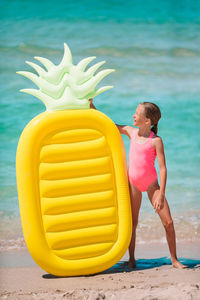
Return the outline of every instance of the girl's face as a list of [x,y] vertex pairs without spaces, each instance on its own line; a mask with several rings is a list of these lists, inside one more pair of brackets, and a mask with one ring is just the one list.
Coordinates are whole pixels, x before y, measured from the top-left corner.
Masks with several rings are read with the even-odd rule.
[[143,106],[144,105],[138,105],[138,108],[137,106],[136,111],[134,115],[133,116],[133,125],[136,126],[140,127],[141,126],[147,125],[147,121],[149,123],[150,120],[146,118],[145,114],[145,110]]

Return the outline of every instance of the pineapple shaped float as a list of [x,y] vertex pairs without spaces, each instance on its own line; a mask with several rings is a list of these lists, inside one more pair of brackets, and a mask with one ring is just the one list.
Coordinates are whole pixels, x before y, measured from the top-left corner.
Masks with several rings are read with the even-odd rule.
[[108,86],[96,89],[97,84],[107,75],[114,70],[109,69],[103,70],[95,74],[97,70],[104,62],[97,63],[86,70],[87,66],[95,57],[89,57],[80,61],[77,65],[73,65],[71,52],[68,46],[64,43],[64,55],[60,65],[54,65],[50,60],[40,57],[34,57],[44,65],[45,69],[35,63],[26,62],[35,69],[38,75],[30,72],[17,72],[33,81],[40,89],[25,89],[20,91],[36,96],[45,104],[47,110],[33,118],[25,128],[20,138],[17,151],[16,166],[18,192],[22,225],[26,244],[33,258],[39,266],[49,273],[59,276],[72,276],[96,273],[104,270],[114,265],[124,254],[129,245],[131,233],[131,215],[128,185],[122,142],[119,132],[115,125],[105,114],[90,108],[89,99],[112,87]]

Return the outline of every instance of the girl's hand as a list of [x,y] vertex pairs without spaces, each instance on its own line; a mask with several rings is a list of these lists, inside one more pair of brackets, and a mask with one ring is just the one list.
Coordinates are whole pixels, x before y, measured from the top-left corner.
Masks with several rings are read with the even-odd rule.
[[154,208],[156,213],[162,209],[164,205],[164,197],[166,197],[162,194],[160,192],[153,204]]
[[90,103],[90,109],[93,103],[93,98],[91,98],[89,99]]
[[96,109],[96,108],[93,103],[93,98],[91,98],[89,99],[90,103],[90,108]]

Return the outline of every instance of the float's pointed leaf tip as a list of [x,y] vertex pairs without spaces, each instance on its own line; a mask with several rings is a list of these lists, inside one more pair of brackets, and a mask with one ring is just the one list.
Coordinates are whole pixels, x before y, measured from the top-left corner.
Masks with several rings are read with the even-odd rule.
[[48,59],[40,56],[34,56],[34,58],[44,66],[44,70],[40,65],[33,62],[26,61],[26,63],[32,67],[38,74],[37,76],[34,72],[17,71],[16,73],[28,78],[36,84],[40,88],[39,90],[33,89],[21,89],[20,92],[31,94],[45,103],[46,107],[53,109],[51,110],[78,108],[76,107],[89,108],[88,103],[87,95],[95,95],[95,93],[101,93],[109,89],[113,88],[113,86],[108,86],[95,90],[96,85],[105,77],[116,70],[112,69],[108,69],[102,70],[94,75],[97,70],[106,60],[95,64],[86,70],[86,68],[90,62],[97,57],[93,56],[82,59],[77,65],[73,65],[71,51],[67,43],[64,42],[64,54],[60,64],[56,65]]

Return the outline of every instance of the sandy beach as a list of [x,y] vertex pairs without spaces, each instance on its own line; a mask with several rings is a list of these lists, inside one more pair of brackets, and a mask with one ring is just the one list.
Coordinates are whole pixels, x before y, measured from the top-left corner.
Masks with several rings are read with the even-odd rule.
[[[199,72],[200,58],[200,1],[192,0],[173,1],[114,1],[102,0],[84,1],[53,1],[1,0],[0,86],[1,90],[0,107],[0,135],[1,139],[0,148],[0,300],[103,300],[180,300],[200,300],[200,186],[199,182],[200,142],[199,137],[200,95]],[[81,107],[88,107],[86,100],[93,96],[96,109],[108,117],[116,124],[133,126],[133,116],[140,102],[152,102],[159,106],[162,116],[158,124],[158,134],[162,139],[164,145],[167,168],[166,196],[173,220],[176,233],[178,259],[188,267],[184,269],[172,268],[163,225],[145,193],[143,195],[137,230],[136,253],[137,269],[128,269],[128,252],[113,267],[98,274],[73,277],[56,277],[43,270],[34,262],[25,245],[20,218],[31,203],[32,196],[23,198],[24,210],[20,208],[16,182],[16,155],[17,145],[24,129],[31,120],[45,111],[45,102],[52,107],[47,111],[71,109],[73,101]],[[96,175],[101,175],[89,159],[98,148],[97,162],[104,178],[108,178],[109,185],[118,177],[111,179],[110,167],[100,167],[100,149],[113,170],[113,162],[107,156],[111,152],[107,146],[104,137],[97,142],[92,142],[92,131],[88,127],[90,122],[74,117],[74,121],[66,118],[66,126],[63,118],[40,133],[34,129],[24,141],[33,140],[40,142],[26,148],[30,150],[30,156],[26,149],[20,155],[21,166],[38,165],[39,169],[35,168],[26,171],[20,185],[23,191],[27,189],[31,193],[36,188],[37,199],[35,203],[39,213],[36,214],[30,210],[33,220],[43,212],[42,225],[48,234],[54,231],[66,232],[65,224],[78,224],[76,212],[69,217],[59,209],[69,203],[64,200],[66,195],[80,193],[79,186],[85,188],[84,182],[73,170],[79,170],[79,161],[85,157],[86,164],[80,168],[81,175],[88,183],[94,169],[94,177],[91,181],[91,185],[100,190]],[[76,139],[71,136],[68,141],[67,127],[73,133],[73,128],[83,129],[82,134],[88,133],[75,149]],[[92,77],[98,79],[97,73],[106,68],[116,70],[95,87]],[[130,139],[123,134],[122,137],[129,166]],[[64,42],[71,48],[73,60],[69,52],[63,62]],[[89,207],[92,221],[96,216],[101,224],[101,215],[92,212],[93,208]],[[28,217],[25,227],[30,235],[32,233],[31,222]],[[53,129],[44,143],[39,141],[49,129]],[[73,200],[77,196],[68,198],[71,206],[80,209]],[[25,183],[33,174],[37,175],[30,186]],[[89,80],[95,90],[91,94],[87,88]],[[108,130],[110,137],[109,146],[116,132]],[[59,248],[59,243],[52,238],[52,247]],[[102,213],[102,223],[104,216],[111,223],[109,213]],[[90,217],[82,217],[81,224],[86,224]],[[102,178],[102,192],[108,190]],[[157,172],[160,168],[160,159],[156,161]],[[88,161],[88,175],[83,173]],[[104,92],[95,97],[96,89]],[[68,107],[63,104],[63,99],[68,100]],[[71,173],[67,168],[76,165]],[[19,71],[25,71],[24,76],[19,76]],[[104,87],[115,87],[107,92]],[[57,176],[61,165],[66,165]],[[39,144],[45,149],[38,152]],[[56,127],[60,124],[61,135]],[[41,203],[38,199],[39,194],[43,198]],[[39,244],[35,242],[35,246],[40,250]],[[78,152],[82,145],[85,150]],[[95,118],[94,128],[98,127]],[[36,129],[39,123],[33,122]],[[50,136],[54,137],[51,145]],[[32,89],[34,96],[29,94]],[[62,152],[56,152],[59,147]],[[153,120],[152,125],[158,122]]]
[[128,269],[124,264],[128,257],[127,253],[115,266],[101,273],[88,276],[59,278],[46,273],[38,267],[32,259],[27,250],[20,250],[1,252],[0,257],[0,299],[22,299],[26,300],[33,299],[43,300],[64,299],[82,299],[86,300],[109,299],[115,300],[132,299],[200,299],[200,246],[198,242],[188,244],[184,243],[178,245],[178,250],[180,261],[188,266],[188,269],[179,270],[172,267],[168,255],[167,244],[138,245],[136,254],[137,262],[137,269]]

